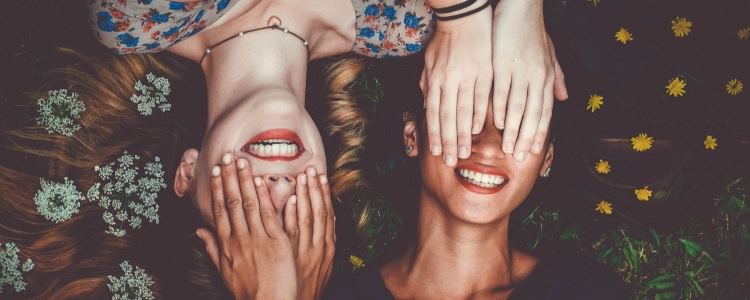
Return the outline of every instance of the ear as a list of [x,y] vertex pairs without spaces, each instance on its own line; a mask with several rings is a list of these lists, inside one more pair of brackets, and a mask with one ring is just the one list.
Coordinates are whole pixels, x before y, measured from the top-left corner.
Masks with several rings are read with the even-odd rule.
[[404,148],[411,146],[413,150],[406,153],[408,157],[417,157],[419,153],[419,148],[416,129],[416,123],[413,119],[411,120],[405,120],[403,136],[404,142]]
[[545,155],[545,157],[540,170],[538,175],[543,177],[543,175],[547,169],[552,167],[551,166],[554,158],[554,145],[551,141],[548,146],[548,149]]
[[181,161],[176,171],[174,184],[174,188],[175,194],[179,197],[183,197],[190,189],[191,185],[191,181],[193,177],[193,171],[199,152],[198,150],[192,148],[185,151],[182,156]]

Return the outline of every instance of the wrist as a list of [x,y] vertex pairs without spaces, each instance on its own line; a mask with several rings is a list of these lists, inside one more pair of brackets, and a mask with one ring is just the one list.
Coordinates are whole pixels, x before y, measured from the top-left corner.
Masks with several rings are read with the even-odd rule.
[[490,8],[491,0],[464,0],[464,1],[448,6],[432,6],[432,8],[439,27],[441,23],[463,19],[472,17]]
[[543,5],[543,0],[500,0],[494,9],[494,15],[496,16],[501,13],[508,11],[513,11],[512,15],[513,14],[521,14],[525,17],[531,15],[542,15]]

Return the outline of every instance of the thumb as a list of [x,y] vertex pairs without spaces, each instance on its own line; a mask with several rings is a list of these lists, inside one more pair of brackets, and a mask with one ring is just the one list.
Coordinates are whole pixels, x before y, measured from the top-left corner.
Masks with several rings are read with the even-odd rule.
[[196,234],[204,243],[206,247],[206,251],[207,251],[211,259],[217,270],[221,270],[219,261],[218,252],[218,246],[215,237],[211,231],[205,228],[200,228],[196,230]]

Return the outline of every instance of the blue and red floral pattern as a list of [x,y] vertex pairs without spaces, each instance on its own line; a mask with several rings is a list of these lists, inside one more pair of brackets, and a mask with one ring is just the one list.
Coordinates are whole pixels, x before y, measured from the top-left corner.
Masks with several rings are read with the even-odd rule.
[[431,37],[434,30],[433,12],[424,0],[353,0],[357,19],[356,26],[357,34],[353,51],[358,54],[377,58],[400,57],[415,53],[421,50]]
[[176,2],[161,0],[89,0],[89,6],[90,22],[99,41],[119,54],[145,52],[159,52],[180,41],[197,33],[220,18],[237,0],[211,0],[195,2]]

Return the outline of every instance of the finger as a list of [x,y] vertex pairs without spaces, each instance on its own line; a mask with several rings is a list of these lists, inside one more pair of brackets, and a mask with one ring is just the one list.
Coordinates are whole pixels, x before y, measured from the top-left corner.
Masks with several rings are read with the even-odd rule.
[[456,127],[458,150],[458,158],[464,159],[468,158],[471,146],[472,125],[475,101],[474,94],[475,82],[461,84],[458,94],[458,100],[456,110]]
[[494,77],[493,96],[493,110],[495,127],[502,130],[505,128],[506,113],[508,102],[508,98],[510,94],[511,79],[509,74],[503,73],[499,74],[496,72]]
[[543,94],[543,101],[541,118],[536,131],[531,148],[531,152],[535,154],[540,154],[548,132],[551,120],[554,105],[553,88],[554,79],[551,74],[545,83],[545,86]]
[[242,158],[237,160],[237,167],[239,170],[239,182],[243,200],[242,205],[244,213],[246,225],[249,229],[249,234],[258,234],[265,233],[259,211],[259,201],[254,182],[254,179],[248,163],[246,159]]
[[214,223],[219,239],[224,240],[228,239],[231,233],[231,227],[229,219],[227,215],[224,198],[223,185],[221,175],[221,168],[217,166],[212,167],[210,183],[211,188],[212,210],[214,219]]
[[515,146],[524,112],[526,104],[526,100],[528,89],[528,82],[519,80],[519,82],[512,82],[506,114],[505,126],[503,134],[503,151],[506,153],[514,153]]
[[439,110],[439,120],[440,138],[442,146],[443,160],[446,165],[453,166],[457,161],[457,146],[456,115],[457,113],[456,108],[458,99],[458,91],[451,85],[446,85],[441,91]]
[[259,201],[259,211],[262,223],[265,230],[269,237],[273,238],[277,238],[284,235],[282,227],[277,218],[268,189],[261,177],[255,177],[253,181],[254,182]]
[[221,270],[219,258],[219,252],[215,237],[210,230],[204,228],[200,228],[196,230],[196,234],[204,243],[206,247],[206,250],[213,263],[217,269],[217,270]]
[[326,175],[321,175],[320,179],[322,192],[324,203],[327,209],[327,216],[326,229],[325,236],[326,244],[332,246],[330,247],[335,247],[336,234],[335,233],[335,212],[333,208],[328,180]]
[[321,247],[324,247],[324,242],[327,220],[327,209],[325,206],[320,181],[320,177],[317,173],[315,167],[307,169],[308,180],[308,190],[310,202],[313,214],[312,246]]
[[237,171],[234,158],[231,154],[227,153],[222,158],[222,180],[224,191],[226,205],[231,227],[232,234],[244,235],[248,234],[248,229],[243,208],[243,199],[238,180]]
[[293,250],[294,256],[296,258],[298,253],[299,237],[299,229],[297,219],[297,199],[296,195],[292,195],[285,205],[284,220],[284,230],[287,235],[288,236]]
[[427,126],[428,140],[431,155],[440,155],[442,152],[441,148],[440,129],[441,124],[439,118],[440,110],[440,88],[435,84],[428,84],[428,92],[426,96],[426,109],[425,114]]
[[474,110],[473,115],[472,127],[471,134],[478,134],[481,132],[484,125],[487,114],[488,104],[489,100],[489,96],[492,88],[492,80],[485,78],[480,77],[477,81],[475,87],[474,101],[473,110]]
[[528,154],[531,147],[539,126],[542,115],[542,110],[544,103],[544,88],[546,87],[544,79],[543,77],[542,80],[533,79],[529,84],[528,97],[525,102],[525,106],[522,119],[519,133],[513,153],[514,160],[520,161],[524,161]]
[[313,223],[312,209],[309,202],[308,185],[308,180],[312,180],[304,173],[297,176],[296,196],[297,194],[297,212],[299,231],[299,249],[307,249],[311,242],[312,237]]

